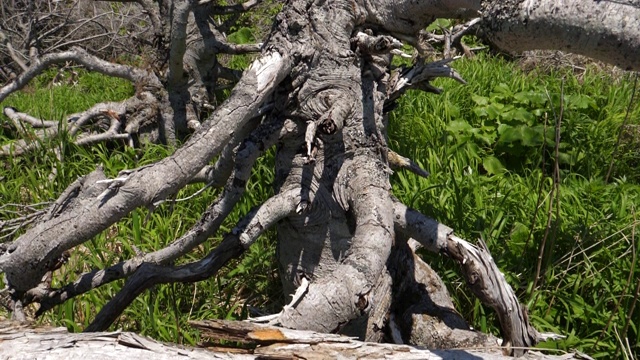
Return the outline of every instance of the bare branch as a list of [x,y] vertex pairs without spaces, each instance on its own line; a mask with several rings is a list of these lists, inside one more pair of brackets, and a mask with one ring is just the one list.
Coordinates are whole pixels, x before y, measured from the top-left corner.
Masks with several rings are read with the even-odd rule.
[[200,6],[204,6],[207,12],[212,15],[228,15],[237,13],[241,12],[245,12],[251,9],[257,5],[262,1],[260,0],[252,0],[239,4],[224,6],[215,5],[214,0],[200,0],[198,4]]
[[121,125],[119,119],[112,117],[110,119],[110,125],[108,129],[102,133],[89,135],[84,133],[84,136],[80,136],[75,142],[79,145],[88,145],[101,142],[113,140],[129,140],[131,135],[124,133],[120,133]]
[[171,39],[168,79],[170,87],[176,87],[183,83],[186,79],[183,77],[184,67],[183,61],[184,55],[187,49],[186,43],[187,35],[187,30],[186,30],[189,14],[191,10],[191,2],[194,0],[177,0],[174,2],[173,19],[171,30]]
[[36,221],[38,221],[40,217],[47,213],[47,209],[40,209],[41,206],[49,205],[49,203],[41,203],[37,204],[28,205],[16,204],[6,204],[0,205],[0,214],[10,214],[16,216],[8,220],[0,220],[0,254],[7,250],[2,248],[2,243],[7,240],[11,239],[15,233],[25,228]]
[[475,246],[454,235],[452,230],[394,200],[395,227],[400,231],[413,238],[422,244],[430,251],[449,255],[460,265],[467,283],[472,291],[482,302],[495,310],[499,318],[504,339],[503,346],[508,349],[510,354],[520,356],[525,353],[526,349],[547,338],[536,331],[529,322],[528,316],[525,308],[520,305],[514,292],[493,260],[485,244],[481,241],[479,246]]
[[[120,102],[108,102],[96,104],[89,109],[79,113],[72,114],[67,117],[68,129],[70,135],[75,136],[81,131],[82,127],[88,123],[92,119],[99,116],[107,116],[111,119],[115,119],[119,121],[121,117],[124,119],[124,115],[128,112],[132,112],[139,107],[146,107],[153,108],[158,106],[156,98],[149,92],[144,92]],[[127,133],[132,134],[138,130],[138,127],[130,123],[127,126]]]
[[37,129],[23,139],[13,141],[0,147],[0,156],[21,156],[39,148],[49,139],[55,137],[58,133],[58,127],[50,127],[43,129]]
[[[75,28],[65,33],[65,36],[60,38],[53,44],[44,50],[44,53],[50,53],[58,49],[70,46],[71,45],[81,43],[85,43],[90,40],[107,36],[112,35],[106,31],[106,33],[96,34],[86,37],[70,40],[66,39],[72,38],[73,34],[77,32],[81,29],[87,24],[96,20],[101,17],[103,17],[114,14],[112,10],[108,12],[104,12],[87,19],[85,19],[77,24]],[[56,31],[60,30],[69,24],[66,22],[62,22]],[[51,34],[47,33],[43,33],[45,34],[40,35],[37,41],[41,41],[41,40]]]
[[88,332],[102,331],[110,326],[122,312],[137,296],[150,287],[161,283],[188,282],[202,281],[212,276],[231,259],[240,256],[261,234],[280,220],[294,213],[300,199],[298,191],[288,191],[274,196],[245,216],[240,222],[209,255],[199,261],[176,267],[167,267],[146,263],[130,278],[120,292],[106,305],[100,311],[93,322],[84,330]]
[[[151,0],[135,0],[144,10],[144,11],[149,17],[153,27],[155,36],[158,38],[162,36],[162,21],[158,9]],[[102,1],[98,0],[96,1]]]
[[452,68],[447,65],[458,58],[445,59],[425,64],[424,59],[420,58],[411,68],[406,69],[402,69],[392,74],[389,83],[388,97],[385,101],[385,108],[389,108],[407,89],[417,89],[438,94],[443,90],[433,86],[429,82],[434,79],[440,77],[446,77],[451,78],[465,85],[466,83],[463,78]]
[[15,128],[20,131],[20,130],[24,129],[23,123],[27,123],[34,128],[47,128],[59,126],[59,122],[55,121],[51,121],[39,119],[29,115],[25,113],[19,112],[14,108],[10,107],[4,107],[3,112],[9,119],[13,121]]
[[163,249],[143,255],[144,256],[127,260],[103,269],[80,275],[76,281],[60,289],[50,289],[43,291],[30,292],[32,296],[40,302],[40,307],[37,313],[39,315],[55,306],[71,298],[113,281],[127,277],[132,274],[144,263],[150,263],[160,265],[166,265],[188,252],[205,241],[218,230],[244,192],[255,160],[260,156],[278,140],[287,136],[295,130],[286,126],[279,132],[281,124],[276,122],[261,126],[241,146],[236,158],[236,163],[234,173],[227,181],[224,191],[207,209],[195,225],[185,234]]
[[444,34],[440,35],[430,33],[426,33],[425,36],[428,42],[435,42],[444,44],[443,54],[444,58],[450,58],[454,56],[454,52],[452,47],[458,50],[461,55],[469,56],[473,56],[473,55],[468,47],[462,43],[462,37],[471,33],[472,32],[477,30],[482,19],[480,18],[474,18],[463,24],[456,25],[449,29],[442,29]]
[[4,33],[5,32],[0,31],[0,44],[6,46],[12,59],[18,64],[23,71],[26,71],[28,68],[23,59],[18,55],[22,55],[21,54],[17,54],[8,38]]
[[[99,142],[118,140],[128,140],[131,145],[131,136],[137,133],[143,120],[153,117],[157,112],[152,110],[157,107],[158,100],[149,92],[143,92],[139,94],[121,102],[108,102],[96,104],[89,109],[80,113],[69,115],[65,121],[49,121],[38,119],[27,114],[19,112],[10,107],[5,107],[4,112],[14,123],[15,127],[24,134],[24,138],[2,146],[0,150],[0,156],[20,156],[39,148],[49,140],[53,139],[61,131],[67,131],[71,137],[78,136],[71,141],[78,145],[89,145]],[[108,119],[110,127],[102,132],[85,132],[84,128],[91,120],[100,117]],[[45,128],[28,133],[22,123],[26,123],[35,128]],[[123,122],[127,113],[133,114],[130,118],[128,124],[123,129]]]
[[0,102],[4,100],[10,94],[21,89],[36,76],[52,65],[72,61],[80,64],[84,66],[89,70],[99,72],[106,75],[117,77],[129,80],[136,83],[145,81],[149,82],[153,85],[159,85],[154,75],[147,72],[131,66],[117,64],[105,61],[88,53],[83,49],[75,47],[68,51],[52,54],[45,55],[34,61],[28,69],[12,82],[0,89]]
[[388,150],[388,156],[389,164],[392,169],[404,169],[413,173],[417,175],[425,178],[429,176],[429,172],[423,169],[416,163],[412,160],[401,155],[391,150]]
[[[15,241],[16,251],[0,257],[0,269],[4,270],[10,284],[21,291],[27,291],[36,286],[46,271],[45,263],[59,257],[62,252],[80,244],[96,235],[137,207],[156,203],[179,190],[209,162],[232,138],[235,131],[256,115],[265,100],[289,71],[289,58],[281,55],[277,52],[270,52],[254,62],[245,73],[239,87],[232,94],[226,105],[218,109],[196,134],[172,155],[151,166],[143,168],[130,174],[122,186],[113,188],[108,196],[96,198],[104,188],[97,194],[83,199],[83,205],[46,222],[37,225]],[[43,261],[35,265],[31,260],[35,256]]]

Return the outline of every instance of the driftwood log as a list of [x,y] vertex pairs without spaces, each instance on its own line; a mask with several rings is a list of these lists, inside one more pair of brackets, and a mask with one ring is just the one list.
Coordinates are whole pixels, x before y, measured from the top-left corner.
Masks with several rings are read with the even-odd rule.
[[[134,333],[117,331],[111,332],[77,333],[68,333],[65,328],[34,328],[13,323],[0,322],[0,359],[6,360],[39,359],[57,360],[128,359],[152,359],[156,360],[195,359],[199,360],[214,359],[242,360],[249,359],[411,359],[450,360],[506,360],[512,358],[502,354],[502,349],[497,343],[494,347],[444,350],[433,350],[405,345],[364,342],[345,336],[308,331],[288,329],[246,322],[216,320],[192,322],[191,325],[201,330],[202,338],[208,340],[203,346],[198,348],[181,346],[159,342]],[[544,360],[581,358],[574,354],[550,355],[531,350],[521,359]]]

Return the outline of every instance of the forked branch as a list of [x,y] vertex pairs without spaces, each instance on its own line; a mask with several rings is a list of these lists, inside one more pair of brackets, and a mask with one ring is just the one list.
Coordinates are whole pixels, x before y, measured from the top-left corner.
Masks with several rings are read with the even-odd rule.
[[129,80],[135,83],[146,83],[161,87],[159,80],[153,75],[148,72],[132,66],[117,64],[103,60],[90,54],[83,49],[78,47],[74,47],[67,51],[45,55],[32,62],[31,66],[14,80],[0,89],[0,103],[10,94],[21,89],[25,86],[34,78],[45,70],[53,65],[71,61],[82,65],[89,70],[98,72],[107,75],[121,78]]
[[119,220],[137,207],[155,203],[178,191],[194,176],[217,155],[232,138],[234,133],[259,112],[261,106],[284,77],[289,71],[289,59],[276,51],[272,51],[256,61],[246,71],[238,87],[231,95],[225,106],[220,107],[204,125],[179,149],[171,156],[160,161],[151,166],[142,168],[131,173],[119,182],[119,186],[110,186],[110,192],[99,197],[88,196],[82,200],[82,204],[71,211],[61,213],[58,217],[36,225],[14,242],[16,251],[0,256],[0,267],[5,273],[9,282],[16,290],[18,294],[25,292],[38,285],[41,278],[48,271],[47,264],[60,257],[63,252],[88,240]]
[[217,231],[222,223],[232,211],[235,205],[243,194],[255,160],[278,140],[286,137],[291,128],[287,127],[281,128],[280,124],[275,122],[266,124],[260,127],[247,139],[243,142],[235,158],[236,162],[235,170],[227,180],[224,190],[220,195],[205,211],[196,224],[182,236],[164,248],[150,253],[115,264],[107,268],[94,271],[80,275],[76,281],[59,289],[41,289],[37,288],[28,293],[41,304],[36,315],[41,314],[71,298],[116,280],[126,278],[135,272],[144,264],[166,265],[182,256],[204,242]]
[[122,289],[97,315],[92,324],[84,330],[88,332],[106,330],[133,300],[144,291],[152,286],[163,283],[186,282],[202,281],[216,274],[218,270],[230,260],[239,256],[255,242],[259,235],[271,227],[278,221],[294,213],[300,201],[299,192],[287,191],[274,196],[247,214],[216,248],[202,260],[177,267],[165,266],[148,263],[143,264],[134,275],[130,277]]
[[[12,121],[13,125],[23,138],[4,145],[0,149],[0,156],[19,156],[39,148],[61,132],[67,132],[72,142],[78,145],[89,145],[99,142],[119,140],[127,141],[129,145],[133,145],[132,137],[137,135],[142,123],[154,122],[157,115],[158,101],[152,93],[146,91],[121,102],[108,102],[96,104],[86,111],[70,115],[64,121],[55,121],[39,119],[10,107],[4,108],[4,114]],[[100,122],[107,123],[106,129],[99,131],[88,129],[90,122]],[[37,128],[34,132],[29,132],[28,128]],[[91,126],[95,129],[102,127],[96,126]]]

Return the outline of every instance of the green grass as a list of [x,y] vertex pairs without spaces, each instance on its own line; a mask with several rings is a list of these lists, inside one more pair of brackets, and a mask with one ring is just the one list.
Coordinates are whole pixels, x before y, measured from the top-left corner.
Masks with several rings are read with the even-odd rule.
[[[541,345],[565,350],[578,349],[598,358],[609,358],[618,351],[620,339],[627,339],[634,352],[638,353],[640,313],[629,314],[640,275],[636,261],[640,245],[635,230],[638,224],[637,206],[640,202],[640,168],[628,151],[638,151],[628,144],[616,154],[613,175],[608,184],[604,181],[632,90],[632,77],[612,80],[602,74],[588,71],[580,79],[568,72],[541,77],[525,74],[512,64],[498,59],[481,57],[457,61],[454,66],[470,84],[465,86],[444,80],[437,83],[446,90],[441,96],[414,92],[404,97],[390,120],[390,140],[394,149],[422,164],[432,174],[427,180],[401,171],[393,176],[394,193],[407,204],[454,228],[458,234],[470,240],[481,238],[488,244],[494,258],[529,311],[533,323],[541,331],[568,335],[566,340]],[[475,298],[469,295],[455,268],[446,258],[424,254],[447,281],[461,312],[478,330],[498,332],[496,319],[492,311],[482,309]],[[551,196],[555,158],[554,124],[558,117],[561,93],[564,101],[558,162],[560,170],[559,191]],[[630,115],[631,123],[639,124],[640,107]],[[533,289],[540,255],[540,279]],[[543,252],[541,248],[548,223],[549,227]]]
[[[449,80],[438,80],[436,85],[446,89],[441,96],[412,92],[403,97],[390,119],[390,142],[393,149],[421,163],[432,175],[426,179],[399,171],[392,179],[395,194],[407,204],[452,227],[461,236],[471,240],[483,238],[539,330],[567,335],[567,340],[545,343],[540,346],[565,350],[578,349],[600,359],[622,354],[619,340],[626,338],[636,354],[640,343],[638,310],[630,314],[640,273],[638,263],[637,206],[640,202],[640,174],[637,143],[631,138],[624,142],[615,156],[613,174],[607,183],[605,178],[632,90],[632,78],[611,79],[605,74],[590,71],[579,77],[563,71],[544,76],[524,73],[508,61],[482,56],[453,63],[469,84],[461,85]],[[159,285],[144,293],[129,307],[114,327],[138,331],[162,340],[193,344],[200,339],[185,323],[194,319],[247,317],[249,305],[272,313],[278,311],[283,301],[275,271],[275,233],[269,232],[243,256],[210,280],[194,284]],[[27,204],[53,200],[71,182],[101,164],[109,177],[121,170],[149,164],[170,154],[174,149],[151,145],[139,150],[105,145],[83,148],[72,145],[65,138],[52,140],[65,152],[63,164],[46,148],[22,158],[3,158],[0,186],[0,203]],[[82,272],[132,257],[136,250],[151,252],[186,232],[220,191],[211,188],[189,202],[164,203],[151,213],[140,208],[91,241],[75,249],[70,263],[61,269],[53,285],[66,283]],[[129,83],[82,72],[75,86],[51,87],[52,72],[38,78],[32,86],[2,103],[46,119],[62,119],[68,114],[85,109],[99,101],[124,99],[133,93]],[[423,254],[447,282],[459,310],[477,330],[498,332],[495,315],[469,294],[452,262],[435,255]],[[66,303],[47,313],[41,321],[81,331],[123,284],[117,281]],[[221,230],[226,231],[233,227],[237,218],[272,194],[273,154],[259,160],[247,192]],[[554,130],[562,97],[564,109],[557,160],[561,175],[556,194],[550,195],[554,185],[552,175],[556,160]],[[218,235],[182,261],[196,260],[211,250],[220,239]],[[182,198],[196,192],[199,186],[188,186],[177,195]],[[13,134],[0,125],[0,142],[5,143]],[[640,109],[634,109],[629,122],[638,125]],[[13,216],[5,208],[0,210],[3,219]],[[53,178],[48,179],[54,166],[59,170]],[[539,263],[541,277],[534,281]]]
[[[195,284],[174,284],[157,286],[139,296],[112,327],[135,331],[165,341],[193,344],[199,341],[197,333],[186,324],[188,320],[215,318],[239,319],[247,317],[250,306],[269,313],[278,312],[282,305],[283,299],[275,263],[275,232],[269,231],[239,260],[234,261],[214,278]],[[88,148],[75,146],[64,138],[52,139],[52,145],[62,146],[65,160],[61,164],[53,153],[46,149],[37,150],[28,156],[3,158],[0,186],[0,204],[25,204],[52,201],[74,180],[102,165],[107,176],[114,177],[120,171],[152,163],[172,153],[173,149],[157,145],[146,145],[142,150],[102,144]],[[73,250],[69,263],[58,271],[52,286],[59,286],[74,280],[79,273],[107,266],[134,256],[136,251],[149,252],[159,249],[182,234],[197,221],[202,213],[218,194],[219,190],[209,189],[188,202],[164,203],[151,212],[139,208],[92,240]],[[2,104],[46,119],[61,120],[67,115],[87,108],[100,101],[118,101],[133,95],[129,83],[83,72],[75,86],[51,86],[52,72],[37,78],[30,88],[12,96]],[[87,326],[101,308],[123,286],[122,281],[109,284],[58,306],[41,317],[38,321],[67,327],[70,331],[80,331]],[[221,229],[225,232],[233,227],[238,218],[273,194],[271,184],[273,180],[273,153],[257,161],[252,179],[245,194]],[[184,258],[182,262],[198,260],[212,250],[221,239],[220,234]],[[201,186],[191,185],[180,191],[175,197],[180,198],[194,194]],[[14,134],[0,126],[0,144],[10,141]],[[3,220],[17,216],[8,211],[18,209],[12,206],[0,210]],[[49,179],[55,166],[57,174]]]

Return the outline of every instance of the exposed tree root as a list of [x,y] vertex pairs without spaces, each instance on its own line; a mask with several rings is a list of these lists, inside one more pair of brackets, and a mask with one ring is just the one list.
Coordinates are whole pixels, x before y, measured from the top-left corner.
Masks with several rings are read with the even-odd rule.
[[480,242],[479,246],[475,246],[452,234],[453,230],[441,224],[398,202],[394,202],[395,224],[398,229],[407,235],[415,239],[430,251],[445,254],[455,260],[460,265],[467,283],[472,291],[482,302],[495,310],[499,318],[504,339],[504,347],[508,349],[511,354],[518,356],[523,355],[527,348],[554,335],[543,336],[532,327],[529,321],[526,310],[520,305],[514,292],[493,260],[484,243]]

